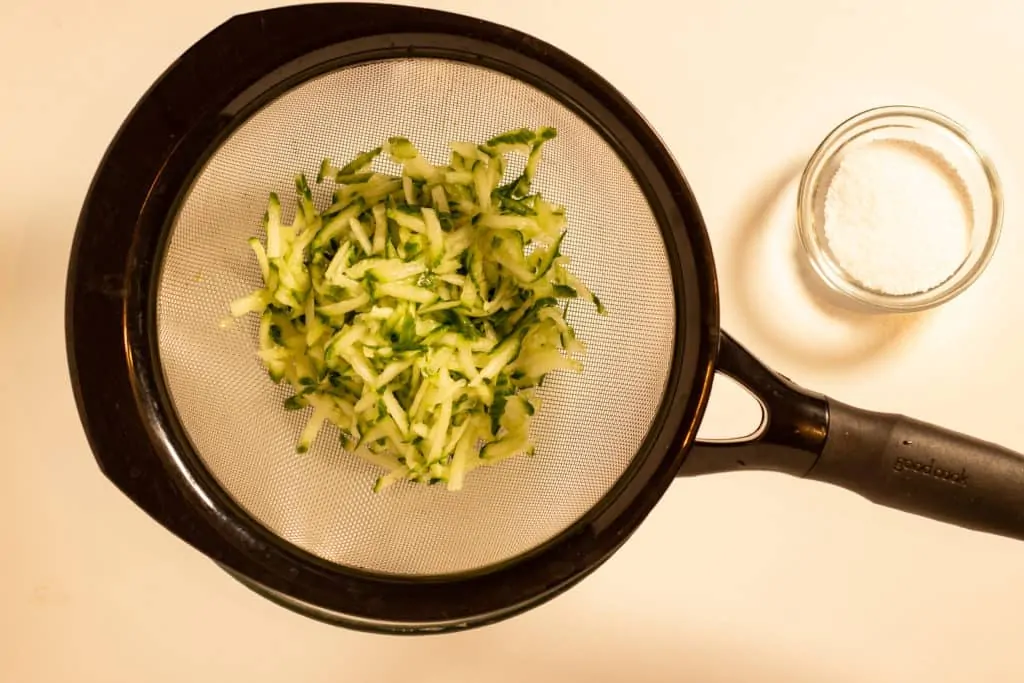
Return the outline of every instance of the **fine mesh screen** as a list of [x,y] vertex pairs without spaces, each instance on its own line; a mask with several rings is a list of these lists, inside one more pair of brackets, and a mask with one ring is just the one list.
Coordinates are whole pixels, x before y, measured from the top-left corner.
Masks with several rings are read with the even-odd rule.
[[[204,464],[227,492],[257,520],[288,541],[328,561],[377,572],[412,575],[452,573],[492,564],[528,551],[564,530],[596,503],[626,469],[649,429],[662,397],[673,353],[674,295],[663,240],[640,188],[612,150],[594,130],[553,98],[509,76],[479,67],[435,59],[400,59],[344,68],[305,82],[268,104],[231,135],[196,178],[174,223],[158,289],[157,316],[159,351],[174,408]],[[570,268],[600,296],[610,315],[598,317],[590,305],[574,300],[567,317],[588,349],[583,372],[550,374],[539,395],[544,404],[533,420],[534,458],[520,457],[471,472],[461,493],[450,493],[443,487],[398,483],[375,495],[370,487],[381,471],[342,450],[335,427],[327,425],[308,454],[296,454],[295,445],[309,411],[287,412],[281,406],[289,391],[271,382],[256,355],[258,323],[254,314],[223,328],[230,300],[263,285],[247,237],[265,237],[261,224],[269,191],[281,196],[285,221],[294,213],[294,174],[302,170],[313,179],[324,156],[343,161],[393,135],[407,135],[433,163],[447,163],[450,140],[482,141],[509,128],[555,126],[559,137],[547,145],[534,188],[567,208],[568,232],[562,251],[571,258]],[[318,207],[327,205],[331,184],[314,188]],[[398,168],[378,158],[376,170],[397,174]]]

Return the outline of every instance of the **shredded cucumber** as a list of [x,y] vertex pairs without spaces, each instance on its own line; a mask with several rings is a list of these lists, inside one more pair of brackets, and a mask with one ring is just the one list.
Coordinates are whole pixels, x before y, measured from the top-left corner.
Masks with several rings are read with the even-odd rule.
[[[482,144],[453,142],[448,166],[431,165],[408,138],[395,137],[338,168],[326,158],[317,173],[317,182],[333,179],[336,188],[331,206],[318,211],[304,174],[296,177],[297,209],[291,224],[283,222],[280,199],[271,193],[264,221],[267,240],[249,239],[265,286],[230,303],[232,316],[260,315],[258,355],[274,382],[286,381],[294,391],[283,408],[310,411],[296,448],[307,452],[327,422],[337,425],[346,449],[385,470],[374,485],[375,492],[400,479],[461,489],[469,471],[533,450],[529,433],[530,418],[541,405],[535,391],[547,374],[560,370],[579,371],[585,348],[564,317],[565,299],[582,298],[606,314],[598,299],[568,270],[569,258],[560,251],[566,229],[565,210],[530,192],[545,142],[556,137],[553,128],[511,130]],[[505,185],[506,154],[526,155],[525,171]],[[381,153],[403,168],[399,178],[372,171],[371,165]]]

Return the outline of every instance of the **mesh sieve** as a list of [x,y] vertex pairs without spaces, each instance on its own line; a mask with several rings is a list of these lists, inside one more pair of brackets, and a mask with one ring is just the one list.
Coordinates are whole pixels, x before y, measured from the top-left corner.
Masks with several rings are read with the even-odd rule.
[[[505,561],[543,544],[587,512],[625,471],[651,426],[665,387],[674,351],[675,297],[663,238],[640,187],[600,134],[554,98],[505,74],[461,62],[423,58],[383,60],[339,69],[299,84],[255,113],[223,142],[192,183],[173,221],[156,293],[158,351],[173,409],[202,462],[224,490],[255,519],[285,540],[330,562],[385,574],[416,575],[450,574]],[[261,285],[259,271],[245,240],[252,235],[262,236],[261,219],[271,190],[282,196],[285,221],[291,218],[294,173],[314,176],[323,157],[345,160],[393,135],[407,135],[433,163],[445,163],[451,140],[482,140],[511,128],[543,126],[557,127],[559,137],[547,146],[534,188],[567,208],[569,231],[562,250],[572,258],[571,268],[603,299],[610,316],[598,317],[588,305],[572,303],[567,317],[588,349],[582,374],[551,374],[539,394],[543,404],[532,425],[536,454],[473,471],[461,493],[401,482],[375,495],[370,488],[379,471],[343,450],[334,427],[325,428],[309,453],[296,454],[295,444],[307,414],[282,410],[286,390],[271,383],[256,354],[256,320],[244,319],[222,328],[229,301]],[[319,207],[330,199],[327,185],[313,188]],[[379,160],[375,170],[394,173],[399,169]]]

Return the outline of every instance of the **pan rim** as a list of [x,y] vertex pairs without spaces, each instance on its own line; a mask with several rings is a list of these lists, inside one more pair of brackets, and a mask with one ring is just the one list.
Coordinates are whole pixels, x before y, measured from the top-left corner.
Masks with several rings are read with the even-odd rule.
[[[692,192],[660,139],[618,91],[580,63],[551,46],[507,28],[449,13],[383,5],[336,4],[295,6],[235,17],[201,40],[170,67],[133,110],[105,155],[82,209],[69,266],[66,319],[69,367],[80,417],[99,465],[116,485],[161,524],[207,556],[256,585],[334,614],[348,626],[393,632],[451,630],[492,622],[532,607],[573,585],[609,557],[632,533],[671,483],[694,437],[707,400],[718,339],[718,297],[710,243]],[[453,58],[509,73],[572,107],[618,152],[641,185],[662,228],[677,294],[676,353],[663,401],[642,452],[596,507],[541,547],[497,565],[443,577],[402,578],[359,571],[324,561],[275,536],[229,499],[194,452],[166,398],[156,341],[155,291],[164,244],[177,208],[209,154],[254,112],[292,86],[335,68],[390,56]],[[235,60],[252,59],[262,68],[234,73],[223,64],[209,76],[215,87],[197,88],[187,78],[211,67],[230,45]],[[266,26],[282,32],[280,40],[267,42]],[[299,45],[289,41],[300,30],[310,33]],[[261,35],[260,56],[250,46]]]

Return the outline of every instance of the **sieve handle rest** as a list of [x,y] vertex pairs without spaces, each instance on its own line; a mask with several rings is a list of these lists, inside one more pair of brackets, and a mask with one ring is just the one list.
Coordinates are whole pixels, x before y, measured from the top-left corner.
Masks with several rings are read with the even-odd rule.
[[985,441],[897,414],[880,413],[857,408],[829,399],[829,432],[822,454],[806,478],[833,484],[854,492],[875,503],[966,528],[1024,540],[1024,455]]
[[806,390],[782,375],[772,371],[724,331],[721,335],[715,369],[744,386],[760,403],[763,413],[761,428],[752,436],[728,441],[694,441],[679,471],[679,477],[744,470],[774,471],[803,477],[813,466],[825,445],[828,420],[828,405],[825,397]]

